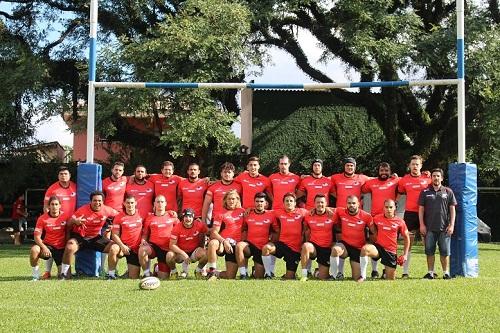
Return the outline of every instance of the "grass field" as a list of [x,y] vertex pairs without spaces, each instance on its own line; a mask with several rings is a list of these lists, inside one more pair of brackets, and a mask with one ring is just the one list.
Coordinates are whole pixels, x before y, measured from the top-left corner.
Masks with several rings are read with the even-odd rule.
[[[416,248],[410,272],[414,279],[390,281],[375,280],[359,285],[352,281],[254,281],[220,281],[211,282],[196,280],[163,281],[159,289],[152,291],[138,290],[138,280],[75,279],[70,281],[55,280],[32,282],[30,278],[31,270],[28,263],[28,245],[18,248],[6,245],[0,246],[0,332],[34,331],[55,332],[86,331],[90,332],[197,331],[211,331],[232,332],[236,331],[301,332],[358,332],[362,331],[385,332],[421,331],[432,332],[500,332],[500,244],[480,244],[480,277],[476,279],[457,278],[452,280],[421,280],[426,271],[425,260],[421,247]],[[283,274],[284,266],[278,260],[277,275]],[[346,262],[346,273],[351,270]]]

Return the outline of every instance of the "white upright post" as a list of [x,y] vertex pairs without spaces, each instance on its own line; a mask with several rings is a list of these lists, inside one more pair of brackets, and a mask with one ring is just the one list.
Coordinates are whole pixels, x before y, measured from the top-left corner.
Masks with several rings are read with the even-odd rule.
[[96,55],[97,33],[98,7],[98,0],[91,0],[90,5],[90,12],[89,57],[89,73],[88,96],[87,132],[87,139],[86,162],[89,163],[93,163],[94,159],[94,142],[95,110],[95,89],[94,85],[96,77]]
[[457,98],[458,129],[458,163],[465,163],[466,158],[465,156],[466,150],[465,129],[466,131],[465,120],[465,91],[464,48],[464,0],[456,0],[457,22],[457,77],[458,81]]

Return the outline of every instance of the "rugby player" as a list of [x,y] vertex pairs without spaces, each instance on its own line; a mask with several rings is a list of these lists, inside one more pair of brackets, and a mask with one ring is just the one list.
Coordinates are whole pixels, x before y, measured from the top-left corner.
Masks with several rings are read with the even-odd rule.
[[61,211],[66,214],[73,214],[76,208],[76,196],[77,188],[76,184],[71,181],[71,175],[69,169],[65,166],[60,166],[58,173],[58,181],[52,184],[47,190],[45,194],[44,201],[44,212],[48,212],[48,201],[51,196],[57,196],[61,201]]
[[126,195],[135,197],[137,203],[136,208],[143,219],[150,213],[153,211],[154,191],[154,184],[146,179],[147,172],[145,167],[142,165],[137,165],[134,172],[134,176],[132,180],[126,186]]
[[183,178],[174,174],[174,164],[170,161],[163,161],[160,174],[150,174],[148,178],[154,185],[155,193],[155,197],[162,195],[165,199],[167,203],[166,210],[178,211],[178,201],[177,196],[178,188],[179,184]]
[[[35,245],[32,246],[30,252],[30,262],[32,269],[32,277],[34,281],[40,279],[38,262],[40,258],[45,260],[52,259],[55,261],[58,268],[58,275],[60,274],[63,254],[66,243],[66,226],[69,215],[61,212],[61,206],[60,199],[56,196],[50,196],[48,202],[49,211],[40,216],[37,220],[34,233],[34,237]],[[44,279],[49,279],[51,275],[49,271],[45,271],[41,278]]]
[[128,195],[125,198],[124,204],[125,210],[117,215],[113,220],[111,237],[115,244],[115,245],[111,247],[109,254],[109,261],[118,261],[119,258],[125,257],[127,262],[128,274],[128,278],[135,279],[139,278],[140,272],[140,265],[138,256],[138,252],[141,241],[142,228],[143,224],[143,219],[136,207],[137,203],[135,197]]
[[191,208],[194,210],[196,218],[201,218],[205,193],[207,189],[208,185],[207,180],[199,178],[200,172],[200,166],[196,163],[189,163],[187,172],[188,174],[188,179],[184,179],[179,183],[178,190],[178,201],[182,202],[181,206],[183,211],[184,209]]
[[417,155],[412,155],[408,166],[410,173],[401,178],[398,185],[398,192],[401,194],[406,194],[406,199],[404,217],[403,217],[410,235],[410,246],[407,260],[404,264],[402,278],[409,278],[409,267],[411,259],[411,251],[416,235],[419,231],[418,205],[418,201],[420,193],[431,184],[431,177],[426,173],[422,173],[421,171],[423,160],[421,156]]
[[302,226],[304,218],[309,212],[305,209],[296,207],[296,195],[293,193],[286,193],[283,198],[284,204],[284,209],[273,210],[278,223],[278,241],[274,242],[270,242],[263,247],[262,252],[262,259],[265,270],[265,274],[264,278],[269,279],[272,277],[272,263],[271,254],[278,258],[283,258],[286,264],[286,274],[281,278],[288,279],[294,279],[300,258],[300,253],[302,244],[303,230]]
[[385,199],[383,213],[377,215],[372,219],[376,230],[373,236],[374,244],[367,244],[362,247],[360,255],[360,264],[361,274],[357,281],[362,283],[366,278],[366,270],[369,257],[376,260],[380,260],[384,266],[385,278],[391,280],[395,280],[395,274],[398,258],[397,259],[398,234],[402,235],[404,243],[402,258],[402,263],[406,260],[408,255],[410,239],[406,225],[402,219],[396,216],[396,205],[394,199]]
[[182,218],[182,223],[178,223],[172,230],[169,245],[169,252],[167,253],[166,260],[171,272],[171,278],[177,276],[176,263],[183,263],[183,271],[181,277],[188,277],[188,267],[190,263],[198,262],[195,272],[195,278],[202,278],[202,270],[208,261],[207,252],[204,248],[205,237],[208,231],[207,225],[199,220],[194,219],[195,215],[194,210],[188,208],[183,211]]
[[318,266],[318,278],[322,280],[328,279],[330,276],[329,274],[330,258],[332,250],[333,234],[333,220],[331,214],[327,213],[327,200],[325,194],[319,193],[314,197],[315,206],[313,213],[305,216],[304,221],[304,234],[306,242],[302,245],[301,254],[301,258],[302,276],[301,281],[308,281],[308,271],[307,264],[310,259],[316,259]]
[[357,195],[349,195],[347,198],[347,208],[339,207],[335,210],[333,217],[334,223],[340,225],[342,230],[341,241],[336,243],[332,249],[330,260],[331,275],[335,277],[337,276],[339,258],[348,258],[349,256],[353,280],[357,280],[360,276],[360,253],[361,249],[366,243],[366,227],[372,235],[376,231],[373,223],[373,219],[370,214],[360,209],[360,203]]
[[[385,200],[390,199],[396,202],[399,196],[397,189],[399,180],[398,176],[392,177],[391,168],[387,162],[381,162],[378,167],[378,177],[367,180],[362,187],[362,193],[371,193],[371,215],[374,216],[384,213],[384,204]],[[377,266],[378,261],[372,259],[372,270],[371,277],[374,278],[379,276]]]
[[273,211],[265,210],[268,203],[266,193],[262,192],[255,193],[253,208],[244,218],[242,236],[242,241],[237,244],[236,249],[236,258],[240,275],[240,279],[248,279],[247,266],[248,258],[252,257],[255,270],[253,276],[254,278],[264,278],[264,268],[262,260],[262,249],[270,240],[271,233],[276,231],[278,227]]
[[269,180],[267,177],[259,173],[260,165],[260,160],[257,156],[253,156],[249,158],[247,165],[247,171],[243,172],[236,177],[234,180],[242,186],[242,207],[246,209],[253,207],[255,195],[261,192],[266,192],[268,196],[268,202],[272,202],[272,193]]
[[312,162],[311,169],[311,174],[301,179],[301,181],[297,191],[297,199],[302,197],[306,197],[306,201],[305,208],[310,210],[315,208],[315,198],[317,194],[323,194],[326,200],[326,205],[328,208],[329,202],[329,194],[331,190],[332,185],[331,178],[327,177],[322,174],[323,161],[320,159],[316,159]]
[[169,277],[170,270],[166,261],[166,255],[169,249],[169,244],[172,230],[177,223],[178,225],[177,212],[170,210],[166,210],[168,204],[164,196],[160,194],[155,199],[153,212],[146,217],[143,228],[141,244],[139,251],[139,261],[143,270],[143,274],[146,278],[151,275],[149,261],[157,257],[158,267],[158,278],[163,279]]
[[[68,222],[67,227],[70,231],[70,239],[68,240],[64,251],[60,279],[67,279],[71,277],[67,274],[71,264],[71,260],[76,252],[80,249],[86,248],[103,253],[109,253],[110,249],[114,242],[100,234],[102,229],[107,223],[108,220],[113,218],[119,213],[112,208],[104,205],[104,194],[100,191],[95,191],[90,194],[90,203],[79,208],[71,217]],[[110,257],[108,261],[108,276],[111,280],[115,278],[116,260]]]
[[285,194],[290,193],[295,193],[298,186],[300,182],[300,177],[295,174],[290,172],[289,170],[291,163],[287,155],[283,155],[279,160],[279,172],[274,174],[270,175],[269,180],[271,185],[271,189],[273,198],[273,210],[284,208],[283,200]]
[[[242,188],[240,184],[234,181],[235,166],[232,163],[226,162],[220,167],[220,173],[221,179],[209,186],[206,192],[203,204],[202,215],[202,221],[206,223],[208,226],[212,226],[212,221],[214,217],[218,216],[224,212],[223,203],[224,194],[231,190],[236,190],[241,197]],[[209,210],[212,203],[213,203],[212,218],[208,217]]]
[[128,178],[123,175],[124,171],[124,164],[121,162],[115,162],[112,167],[111,172],[111,176],[103,179],[102,184],[102,190],[105,195],[105,199],[104,204],[114,209],[120,213],[123,209],[123,203],[125,195]]
[[[235,249],[237,242],[241,241],[243,221],[245,210],[241,207],[240,196],[236,190],[231,190],[224,195],[223,202],[223,206],[226,212],[215,217],[208,247],[208,271],[207,276],[211,281],[218,278],[230,279],[234,279],[236,275],[238,268],[235,255]],[[226,270],[221,272],[216,271],[217,255],[225,256]]]

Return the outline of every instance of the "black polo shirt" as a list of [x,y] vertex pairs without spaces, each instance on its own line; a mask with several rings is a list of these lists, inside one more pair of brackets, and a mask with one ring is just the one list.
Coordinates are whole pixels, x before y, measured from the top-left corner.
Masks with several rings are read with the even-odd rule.
[[449,217],[449,207],[458,205],[453,192],[449,187],[442,186],[436,191],[431,184],[420,193],[418,204],[424,207],[424,223],[428,231],[438,232],[439,231],[445,231],[450,222]]

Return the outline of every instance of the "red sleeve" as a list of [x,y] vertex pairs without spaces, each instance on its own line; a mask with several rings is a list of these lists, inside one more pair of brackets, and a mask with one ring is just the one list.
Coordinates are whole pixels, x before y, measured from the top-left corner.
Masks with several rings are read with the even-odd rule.
[[35,235],[42,235],[45,224],[45,222],[42,218],[43,215],[37,219],[37,220],[34,232]]
[[365,182],[362,186],[361,191],[363,193],[370,193],[371,191],[371,187],[368,185],[370,185],[369,182]]
[[205,235],[208,231],[208,228],[206,224],[204,223],[200,223],[201,227],[200,228],[200,232],[205,233]]
[[401,180],[404,178],[400,178],[400,181],[398,183],[397,191],[402,194],[406,193],[404,186],[404,184]]
[[171,232],[171,234],[170,238],[176,240],[177,240],[177,239],[179,235],[179,229],[181,228],[177,226],[180,224],[178,224],[174,226]]

